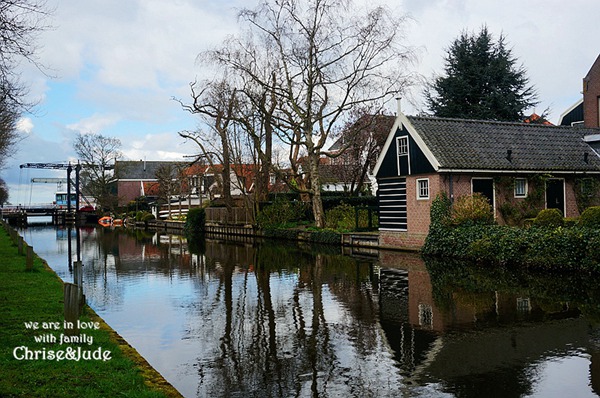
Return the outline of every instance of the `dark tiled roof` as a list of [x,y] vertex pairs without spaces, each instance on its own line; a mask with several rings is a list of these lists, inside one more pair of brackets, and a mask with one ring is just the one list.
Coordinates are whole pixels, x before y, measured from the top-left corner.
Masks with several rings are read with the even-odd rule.
[[161,161],[117,161],[115,165],[115,171],[119,179],[144,180],[151,180],[156,179],[156,171],[163,165],[167,165],[171,164],[177,166],[185,166],[189,164],[185,162]]
[[[600,129],[577,128],[561,126],[548,126],[533,124],[438,118],[407,116],[409,120],[443,169],[558,171],[600,171],[600,158],[583,139],[583,135],[600,134]],[[507,160],[507,153],[510,149],[512,160]]]

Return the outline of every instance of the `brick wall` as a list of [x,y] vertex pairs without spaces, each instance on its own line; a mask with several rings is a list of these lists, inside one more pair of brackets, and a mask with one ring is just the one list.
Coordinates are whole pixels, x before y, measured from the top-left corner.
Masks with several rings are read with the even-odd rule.
[[577,217],[580,215],[578,210],[574,187],[574,181],[570,179],[565,179],[565,206],[566,210],[565,217]]
[[427,233],[411,233],[403,231],[393,231],[379,230],[379,244],[380,248],[388,249],[411,250],[419,250],[424,244]]
[[599,114],[600,92],[600,56],[599,56],[589,71],[587,75],[583,80],[583,99],[584,125],[587,127],[599,127]]
[[141,195],[141,189],[139,181],[119,181],[117,186],[118,198],[118,205],[121,206],[127,205],[128,203]]
[[[407,198],[407,231],[380,231],[379,245],[383,248],[406,249],[412,250],[418,249],[423,245],[429,230],[430,220],[430,211],[431,203],[440,192],[450,193],[450,180],[449,175],[430,174],[428,175],[408,176],[406,180]],[[496,183],[494,188],[495,202],[494,214],[499,224],[504,224],[501,213],[498,209],[507,200],[513,203],[517,203],[525,199],[514,198],[513,188],[499,187]],[[482,178],[486,177],[479,175],[464,174],[452,176],[452,188],[454,199],[464,195],[470,195],[472,191],[471,181],[473,177]],[[579,216],[574,188],[574,178],[565,178],[565,217],[575,217]],[[429,178],[429,199],[417,199],[417,180]],[[534,188],[533,183],[529,179],[528,184],[529,194]],[[509,177],[528,178],[524,175],[514,175]],[[540,203],[542,209],[546,203]],[[501,191],[506,189],[511,190],[506,192]]]

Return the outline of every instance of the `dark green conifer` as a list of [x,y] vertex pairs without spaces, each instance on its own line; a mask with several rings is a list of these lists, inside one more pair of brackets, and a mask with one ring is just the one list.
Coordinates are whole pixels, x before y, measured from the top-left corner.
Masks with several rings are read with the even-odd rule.
[[538,103],[535,90],[529,83],[525,68],[517,65],[517,61],[507,46],[503,35],[495,42],[485,25],[478,34],[470,34],[465,31],[453,42],[447,51],[444,74],[434,79],[425,89],[426,102],[429,110],[434,116],[443,117],[507,121],[523,121],[526,116],[524,112]]

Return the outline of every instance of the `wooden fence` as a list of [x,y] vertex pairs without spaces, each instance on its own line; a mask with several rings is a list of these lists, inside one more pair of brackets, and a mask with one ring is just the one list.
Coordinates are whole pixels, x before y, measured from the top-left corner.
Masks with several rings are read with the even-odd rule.
[[212,208],[210,207],[205,209],[206,213],[206,223],[216,224],[239,225],[249,225],[254,223],[254,219],[251,211],[247,209],[238,207],[232,208],[229,214],[226,208]]

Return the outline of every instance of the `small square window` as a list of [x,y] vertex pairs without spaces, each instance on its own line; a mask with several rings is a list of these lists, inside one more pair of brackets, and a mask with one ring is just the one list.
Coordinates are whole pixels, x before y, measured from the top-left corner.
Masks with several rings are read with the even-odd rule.
[[521,178],[516,178],[515,181],[514,190],[514,194],[515,198],[523,198],[527,197],[527,179]]
[[399,137],[397,140],[397,146],[398,154],[399,156],[408,155],[408,137],[404,136],[405,137]]
[[417,182],[417,199],[420,200],[425,200],[429,199],[429,179],[418,179]]
[[594,182],[595,181],[590,178],[586,178],[582,180],[580,184],[581,188],[581,192],[584,197],[592,197],[595,195],[597,188],[596,190]]

